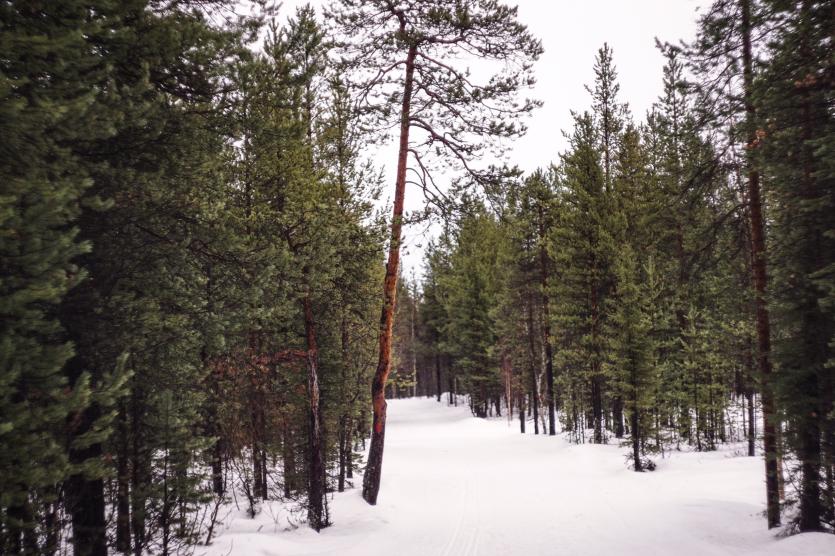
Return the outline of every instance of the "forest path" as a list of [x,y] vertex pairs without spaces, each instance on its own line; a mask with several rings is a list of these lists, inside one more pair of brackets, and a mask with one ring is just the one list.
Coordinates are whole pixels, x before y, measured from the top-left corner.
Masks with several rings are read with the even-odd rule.
[[334,525],[318,535],[307,528],[283,531],[272,517],[280,514],[278,502],[266,509],[254,520],[232,518],[213,546],[197,548],[196,554],[267,555],[399,556],[618,555],[787,555],[808,556],[835,554],[835,535],[812,534],[778,540],[764,529],[763,460],[739,456],[731,451],[708,453],[682,453],[660,462],[657,472],[636,474],[627,469],[624,456],[628,449],[616,446],[572,445],[561,437],[520,435],[517,421],[475,419],[465,407],[449,407],[429,399],[390,400],[383,477],[378,506],[370,507],[360,499],[359,479],[354,490],[336,496],[330,502]]

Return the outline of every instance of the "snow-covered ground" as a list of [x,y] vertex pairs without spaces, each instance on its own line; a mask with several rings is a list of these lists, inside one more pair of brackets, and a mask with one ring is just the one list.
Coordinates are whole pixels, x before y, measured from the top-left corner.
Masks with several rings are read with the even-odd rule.
[[377,507],[367,506],[360,497],[359,488],[335,496],[330,502],[334,525],[318,534],[303,526],[288,530],[284,508],[278,502],[269,505],[253,520],[242,511],[229,512],[212,547],[198,547],[196,554],[243,556],[275,555],[396,556],[676,555],[749,555],[835,556],[835,534],[808,534],[779,539],[765,529],[762,460],[727,452],[674,454],[651,473],[635,473],[627,469],[624,458],[626,449],[615,446],[572,445],[560,437],[519,435],[517,422],[475,419],[465,407],[451,408],[430,399],[390,400],[382,485]]

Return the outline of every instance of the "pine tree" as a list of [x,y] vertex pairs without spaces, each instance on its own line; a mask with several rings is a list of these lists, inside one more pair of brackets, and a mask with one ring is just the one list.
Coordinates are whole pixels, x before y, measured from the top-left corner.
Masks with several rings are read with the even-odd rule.
[[[766,125],[755,130],[756,141],[762,143],[766,182],[771,184],[775,225],[773,242],[775,276],[774,305],[779,332],[775,344],[775,360],[779,367],[775,392],[787,416],[787,441],[797,456],[800,480],[797,495],[799,502],[798,528],[802,531],[822,530],[826,508],[832,508],[832,413],[833,409],[832,340],[835,327],[831,304],[827,301],[831,291],[831,273],[835,252],[831,231],[835,187],[827,145],[831,144],[833,125],[831,110],[832,95],[830,62],[833,57],[831,4],[806,0],[797,9],[771,3],[767,6],[783,24],[769,42],[769,59],[760,79],[755,85],[756,96],[766,117]],[[822,488],[821,476],[829,480],[828,489]]]
[[[380,0],[360,4],[344,0],[335,6],[330,15],[343,34],[345,42],[342,46],[349,67],[361,76],[360,94],[365,106],[388,123],[395,106],[399,105],[399,146],[390,238],[381,316],[379,363],[372,386],[373,427],[371,448],[364,480],[363,497],[370,504],[376,504],[380,484],[385,428],[385,386],[391,367],[391,344],[399,263],[404,200],[409,159],[413,160],[418,187],[431,196],[439,193],[433,175],[430,157],[438,155],[442,165],[462,170],[469,179],[483,183],[495,178],[495,168],[479,169],[468,163],[489,147],[501,150],[497,139],[517,137],[526,129],[516,121],[518,116],[529,112],[538,104],[532,100],[517,101],[518,89],[532,85],[531,62],[537,59],[542,50],[540,43],[516,19],[516,10],[493,0],[470,0],[453,6],[442,2],[417,3],[403,6]],[[486,59],[502,61],[505,69],[483,85],[469,79],[466,72],[442,61],[463,52]],[[410,134],[413,130],[418,141],[410,145]],[[395,75],[402,70],[402,78]]]
[[[67,483],[67,511],[72,515],[74,550],[81,555],[106,553],[106,502],[103,479],[107,476],[110,451],[118,452],[122,490],[119,498],[120,549],[126,550],[125,523],[132,522],[134,552],[163,540],[162,552],[173,550],[168,533],[175,518],[170,506],[172,492],[180,506],[176,519],[182,519],[200,496],[194,469],[190,464],[202,449],[202,441],[177,456],[180,489],[164,494],[152,482],[163,464],[153,454],[173,435],[188,435],[196,430],[203,397],[196,389],[205,371],[199,354],[205,342],[196,323],[205,303],[203,270],[207,256],[216,252],[210,235],[206,233],[219,208],[209,193],[223,186],[222,166],[228,154],[225,138],[216,131],[224,125],[217,106],[228,61],[243,55],[242,41],[251,27],[249,19],[225,29],[212,26],[203,15],[185,4],[156,11],[143,3],[120,6],[119,15],[125,26],[108,29],[97,46],[114,70],[102,101],[114,121],[114,134],[105,140],[91,137],[73,144],[73,152],[83,160],[93,181],[78,221],[82,237],[92,242],[92,252],[78,259],[90,276],[62,300],[61,319],[77,349],[64,370],[73,384],[89,373],[94,389],[93,404],[75,420],[68,433],[74,472]],[[114,403],[127,393],[121,404],[120,427],[131,431],[129,443],[110,444]],[[125,369],[135,375],[129,386],[117,390],[119,361],[127,354]],[[175,409],[162,427],[151,426],[161,408]],[[130,504],[125,503],[126,464],[133,469]],[[166,391],[179,393],[169,404]],[[111,205],[103,212],[100,199]],[[185,484],[196,485],[186,494]],[[130,505],[131,519],[124,514]],[[162,468],[166,475],[175,468]]]
[[658,257],[657,249],[659,205],[657,191],[649,169],[649,162],[639,131],[630,126],[623,133],[613,169],[613,189],[616,193],[617,210],[612,217],[616,221],[611,226],[619,247],[614,259],[615,286],[611,302],[613,346],[613,354],[608,364],[615,392],[624,402],[628,421],[633,469],[639,472],[644,470],[644,462],[641,457],[648,439],[653,437],[653,425],[650,413],[659,375],[656,367],[659,331],[654,317],[659,307],[656,295],[659,278],[655,261]]
[[587,398],[591,409],[591,421],[594,431],[593,442],[604,443],[603,402],[603,364],[605,345],[602,315],[604,292],[607,288],[605,265],[608,259],[608,252],[603,235],[609,200],[606,196],[600,155],[596,148],[597,136],[592,118],[588,113],[575,116],[575,129],[570,138],[570,150],[561,160],[559,186],[562,193],[562,210],[550,244],[558,274],[554,279],[555,319],[563,348],[562,364],[567,370],[566,380],[575,380],[574,387],[583,384],[582,390],[572,392],[576,400]]
[[11,554],[51,552],[58,549],[58,493],[62,482],[76,469],[70,461],[62,435],[68,422],[90,405],[92,394],[88,372],[69,382],[61,370],[76,351],[65,335],[56,311],[64,296],[87,277],[85,270],[77,265],[77,257],[92,247],[81,238],[75,222],[81,210],[80,200],[92,182],[87,166],[72,148],[80,141],[109,138],[115,115],[107,110],[96,87],[110,79],[109,69],[95,45],[117,20],[107,3],[54,2],[41,7],[14,1],[0,10],[0,26],[4,28],[0,45],[4,54],[0,66],[0,128],[3,138],[0,202],[2,276],[0,292],[3,320],[0,347],[0,454],[0,550]]
[[495,339],[494,322],[492,317],[497,289],[495,256],[498,251],[498,222],[479,203],[468,201],[467,211],[456,225],[453,241],[455,246],[450,255],[450,270],[444,283],[447,293],[445,306],[448,319],[444,328],[451,365],[465,393],[469,395],[470,408],[477,417],[487,417],[494,407],[500,413],[500,399],[503,391],[499,367],[492,349]]

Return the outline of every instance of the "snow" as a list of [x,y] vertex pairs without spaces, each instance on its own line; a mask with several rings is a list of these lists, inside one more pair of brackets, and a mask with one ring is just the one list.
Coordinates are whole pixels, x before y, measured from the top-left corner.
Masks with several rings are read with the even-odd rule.
[[217,555],[451,556],[534,555],[657,555],[812,556],[835,555],[835,535],[821,533],[779,538],[765,529],[762,458],[748,458],[733,451],[675,453],[651,473],[634,473],[627,468],[624,455],[628,449],[614,445],[573,445],[561,437],[520,435],[517,422],[475,419],[465,407],[448,407],[431,399],[390,400],[382,484],[377,507],[368,506],[360,497],[359,487],[336,496],[329,502],[334,525],[318,534],[304,526],[287,528],[287,508],[276,502],[267,503],[258,516],[250,520],[242,510],[228,513],[211,547],[198,547],[196,554]]

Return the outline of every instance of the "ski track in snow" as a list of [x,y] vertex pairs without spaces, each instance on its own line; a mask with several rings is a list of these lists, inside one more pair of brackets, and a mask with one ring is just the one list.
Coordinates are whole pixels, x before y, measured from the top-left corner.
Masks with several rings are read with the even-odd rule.
[[270,502],[255,519],[248,519],[241,510],[229,513],[211,547],[197,547],[196,554],[210,556],[536,556],[540,555],[591,556],[629,555],[720,556],[835,556],[835,534],[807,534],[781,539],[765,529],[764,508],[763,463],[761,457],[749,458],[727,451],[708,453],[679,453],[659,462],[656,472],[634,473],[625,467],[627,447],[571,444],[561,437],[518,433],[518,421],[475,419],[465,407],[450,407],[425,398],[389,401],[382,483],[377,507],[367,506],[360,496],[361,479],[354,479],[355,488],[329,500],[334,525],[318,534],[304,526],[286,531],[271,517],[283,511],[280,502]]

